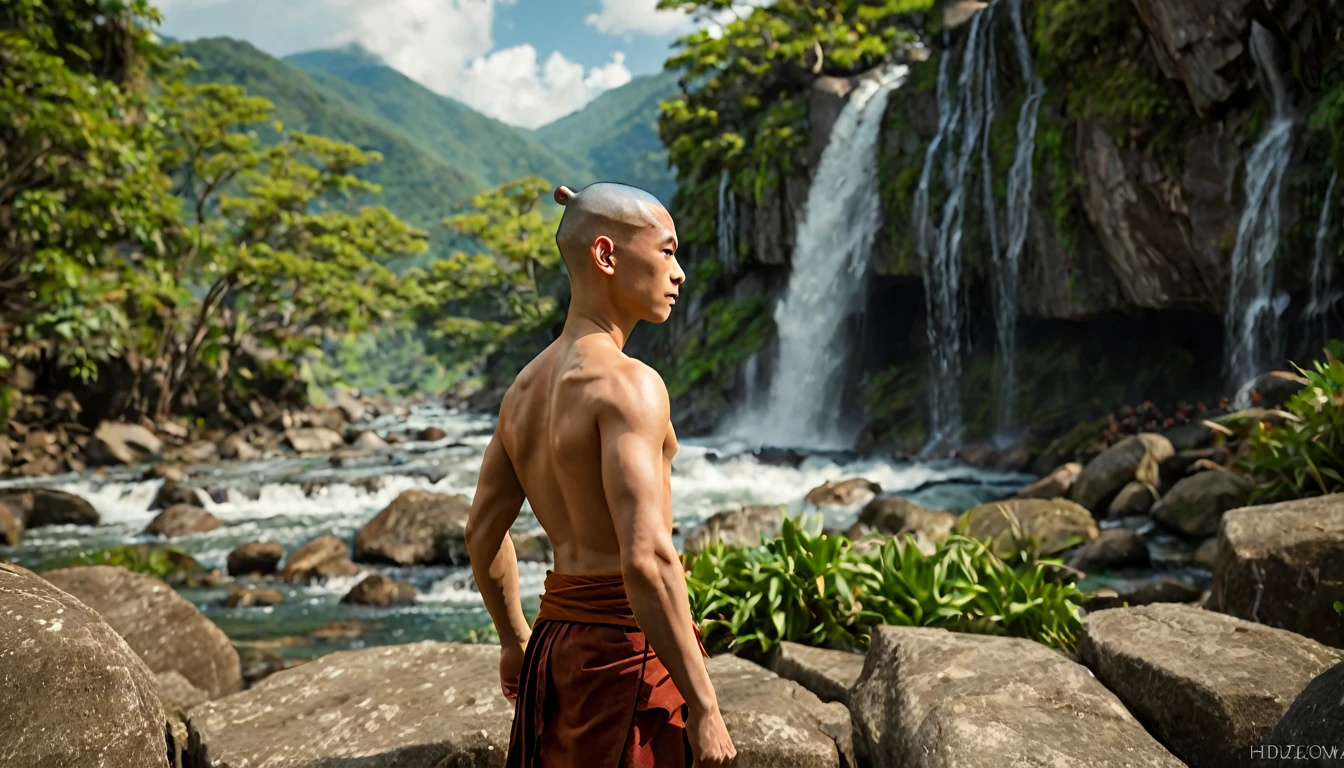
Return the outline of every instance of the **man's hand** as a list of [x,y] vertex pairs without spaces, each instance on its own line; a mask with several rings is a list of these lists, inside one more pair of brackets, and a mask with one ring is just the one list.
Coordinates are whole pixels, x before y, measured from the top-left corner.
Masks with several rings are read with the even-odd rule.
[[688,718],[687,731],[694,760],[692,768],[724,768],[735,763],[736,753],[719,710],[716,708],[700,716],[692,716]]
[[501,688],[506,698],[511,702],[515,702],[518,694],[519,680],[523,666],[524,654],[524,645],[503,644],[501,648],[500,663],[500,670]]

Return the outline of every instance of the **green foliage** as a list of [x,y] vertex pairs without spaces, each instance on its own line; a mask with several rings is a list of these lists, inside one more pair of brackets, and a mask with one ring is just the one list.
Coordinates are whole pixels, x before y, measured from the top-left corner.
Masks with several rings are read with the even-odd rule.
[[83,551],[56,561],[47,561],[42,564],[41,570],[69,567],[100,566],[114,566],[158,578],[171,583],[179,583],[198,577],[204,573],[204,569],[185,551],[171,547],[158,547],[145,544],[119,545],[107,549],[92,551]]
[[1336,601],[1333,606],[1337,613],[1344,614],[1344,602]]
[[701,621],[706,644],[713,650],[741,649],[765,653],[782,640],[845,649],[866,649],[875,625],[943,627],[951,630],[1026,637],[1057,648],[1073,649],[1080,629],[1079,609],[1084,596],[1075,586],[1048,583],[1043,562],[1010,565],[992,554],[983,542],[958,535],[951,536],[930,554],[923,554],[910,534],[855,543],[844,537],[820,533],[820,520],[784,521],[781,536],[754,547],[727,547],[721,544],[685,558],[692,613]]
[[1295,366],[1308,384],[1285,403],[1282,423],[1274,424],[1266,419],[1256,421],[1247,442],[1248,450],[1238,461],[1257,481],[1253,499],[1267,502],[1321,495],[1344,491],[1344,359],[1344,342],[1334,340],[1326,351],[1325,360],[1314,361],[1310,370]]
[[774,328],[768,299],[762,295],[743,302],[717,300],[706,307],[700,324],[677,354],[676,361],[668,378],[669,393],[673,398],[686,394],[693,387],[705,382],[722,383],[725,376],[736,369],[751,354],[764,345]]

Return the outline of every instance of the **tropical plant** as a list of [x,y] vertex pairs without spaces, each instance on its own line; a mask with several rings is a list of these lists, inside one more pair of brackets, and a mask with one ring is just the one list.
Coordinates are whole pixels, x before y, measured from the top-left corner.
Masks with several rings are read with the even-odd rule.
[[1237,462],[1258,482],[1252,499],[1269,502],[1333,493],[1344,489],[1344,343],[1335,339],[1324,350],[1324,360],[1314,361],[1310,370],[1294,365],[1307,384],[1286,402],[1282,410],[1272,412],[1276,419],[1258,418],[1251,429],[1245,453]]
[[785,519],[780,536],[754,547],[729,547],[718,544],[686,557],[687,580],[693,614],[701,621],[706,644],[713,649],[765,653],[782,640],[843,649],[866,649],[875,625],[943,627],[950,630],[1027,637],[1054,647],[1073,648],[1077,639],[1083,593],[1071,584],[1054,584],[1046,579],[1046,563],[1022,559],[1014,566],[996,557],[982,541],[954,534],[926,555],[910,535],[859,542],[821,532],[819,518]]

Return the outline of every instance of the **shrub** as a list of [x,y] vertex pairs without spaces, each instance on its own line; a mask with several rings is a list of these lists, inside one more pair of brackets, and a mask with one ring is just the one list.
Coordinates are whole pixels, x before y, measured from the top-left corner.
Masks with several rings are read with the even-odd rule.
[[37,569],[43,571],[61,568],[105,565],[118,567],[164,580],[174,584],[187,582],[205,573],[204,569],[186,552],[177,548],[154,546],[142,543],[118,545],[105,549],[64,554],[45,559]]
[[1308,384],[1288,400],[1277,415],[1283,420],[1276,424],[1267,419],[1259,419],[1252,428],[1244,455],[1238,461],[1258,482],[1252,499],[1259,501],[1277,501],[1344,491],[1344,360],[1344,343],[1336,340],[1325,349],[1325,361],[1314,361],[1310,371],[1294,365]]
[[754,547],[729,547],[719,544],[686,558],[692,612],[701,622],[705,643],[712,651],[737,650],[765,653],[782,640],[850,650],[867,649],[873,627],[881,624],[938,627],[951,630],[1026,637],[1053,647],[1073,649],[1080,626],[1079,609],[1084,596],[1075,586],[1048,583],[1045,563],[1024,561],[1014,566],[994,556],[982,541],[954,534],[926,556],[910,534],[858,542],[820,532],[820,519],[784,520],[781,536]]

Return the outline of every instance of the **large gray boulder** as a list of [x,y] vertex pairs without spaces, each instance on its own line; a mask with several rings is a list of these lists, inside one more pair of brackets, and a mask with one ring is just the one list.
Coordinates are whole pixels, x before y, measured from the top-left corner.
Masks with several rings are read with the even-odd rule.
[[839,703],[825,703],[803,687],[753,663],[731,655],[710,658],[706,663],[728,731],[738,755],[737,766],[767,768],[837,768],[856,765],[852,742],[852,725],[848,711]]
[[990,541],[992,550],[1001,557],[1008,557],[1019,551],[1034,549],[1039,555],[1051,555],[1098,538],[1099,528],[1096,521],[1088,509],[1066,499],[1008,499],[977,506],[964,513],[956,525],[958,531],[974,538]]
[[1209,470],[1190,475],[1176,482],[1166,495],[1155,504],[1151,511],[1152,517],[1167,526],[1195,539],[1207,538],[1217,534],[1223,513],[1244,506],[1249,500],[1255,483],[1245,476],[1222,470]]
[[850,690],[861,674],[865,659],[863,654],[830,649],[813,647],[786,641],[776,646],[770,657],[770,668],[780,676],[798,683],[824,701],[847,704]]
[[1332,609],[1335,601],[1344,601],[1344,493],[1233,510],[1224,514],[1218,540],[1210,607],[1238,617],[1289,630],[1338,648],[1344,648],[1344,618]]
[[57,570],[42,574],[48,581],[72,595],[97,612],[156,673],[175,671],[213,698],[239,691],[242,684],[239,657],[225,634],[167,584],[155,578],[114,566],[92,566]]
[[1128,483],[1135,481],[1153,486],[1159,485],[1161,464],[1175,454],[1171,444],[1162,434],[1144,433],[1123,439],[1103,452],[1086,465],[1070,487],[1070,495],[1073,500],[1097,514],[1105,513],[1110,502]]
[[150,430],[140,425],[105,421],[100,424],[88,441],[85,452],[89,463],[95,465],[107,465],[116,464],[131,465],[143,462],[162,453],[162,441]]
[[188,712],[195,766],[219,768],[254,766],[381,768],[388,766],[502,766],[508,743],[513,708],[499,690],[498,647],[426,642],[333,653],[269,676],[242,693],[202,704]]
[[400,565],[431,564],[460,565],[468,563],[465,540],[465,528],[471,505],[470,500],[460,494],[451,496],[418,489],[411,489],[403,492],[390,504],[359,530],[354,541],[355,559],[360,561],[391,562]]
[[0,765],[9,768],[77,768],[104,766],[108,768],[167,768],[166,716],[158,698],[155,677],[143,661],[95,611],[42,578],[18,566],[0,563],[0,735]]
[[782,506],[748,505],[719,511],[694,528],[684,537],[685,552],[694,553],[720,542],[727,546],[754,546],[760,543],[762,537],[771,538],[779,533],[786,509]]
[[1304,637],[1191,606],[1159,603],[1151,606],[1105,610],[1086,616],[1078,654],[1097,676],[1169,748],[1194,768],[1219,768],[1240,763],[1282,717],[1295,698],[1313,678],[1340,660],[1340,653]]
[[1163,748],[1086,668],[1071,661],[1063,654],[1026,639],[954,633],[939,629],[883,626],[875,630],[862,675],[851,692],[850,708],[875,766],[907,768],[1002,768],[1006,766],[1066,766],[1080,768],[1179,768],[1183,764]]

